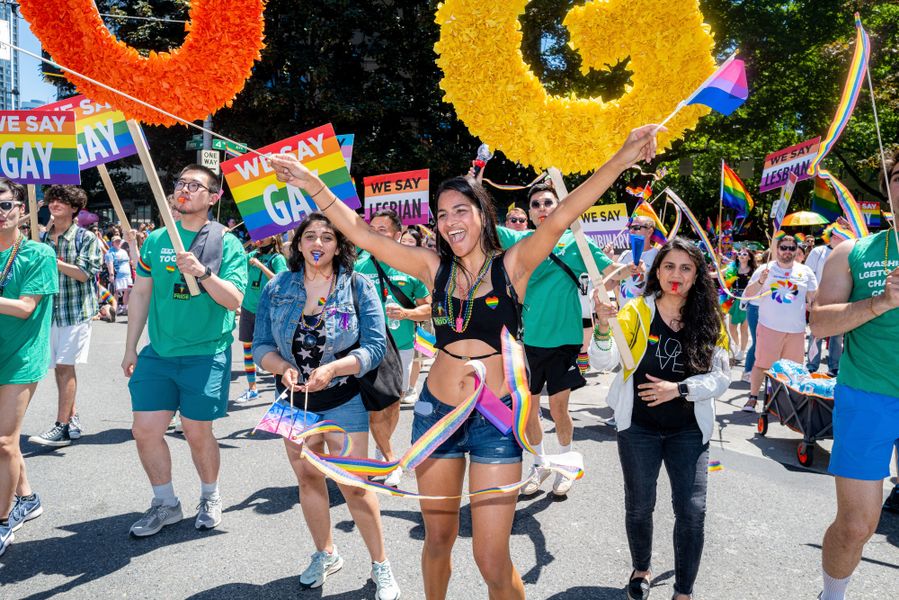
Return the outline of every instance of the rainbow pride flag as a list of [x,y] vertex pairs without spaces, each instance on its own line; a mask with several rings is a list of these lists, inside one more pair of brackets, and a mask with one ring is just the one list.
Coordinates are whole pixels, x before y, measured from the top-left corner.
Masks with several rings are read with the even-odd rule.
[[736,211],[736,218],[744,218],[750,214],[754,206],[753,201],[747,189],[736,173],[722,160],[722,172],[721,195],[723,205],[728,208]]
[[[318,207],[312,198],[298,189],[278,181],[272,167],[258,154],[248,153],[221,163],[221,168],[251,238],[256,241],[293,229]],[[341,148],[331,123],[258,149],[261,154],[284,153],[294,153],[306,167],[315,172],[336,196],[351,208],[355,209],[361,206],[355,186],[351,180]]]
[[78,164],[75,114],[71,111],[50,112],[39,110],[22,111],[0,111],[0,145],[3,149],[3,159],[0,163],[0,175],[20,184],[80,184],[80,170]]
[[81,94],[64,100],[42,106],[39,110],[64,111],[72,111],[75,115],[75,130],[77,138],[77,151],[79,168],[83,170],[137,154],[137,149],[129,131],[125,115],[108,104],[96,103]]
[[844,184],[826,170],[818,167],[818,176],[828,182],[832,188],[835,196],[840,207],[842,208],[844,215],[856,237],[861,238],[867,236],[869,232],[866,221],[860,207],[848,189]]
[[838,202],[826,180],[816,176],[812,197],[811,211],[820,214],[829,221],[833,221],[843,213]]
[[702,104],[726,116],[730,114],[745,102],[748,97],[748,87],[745,70],[745,63],[734,54],[721,65],[717,70],[690,95],[685,102],[685,105]]
[[631,216],[631,220],[640,216],[647,217],[653,220],[655,224],[655,228],[650,241],[660,245],[667,243],[667,232],[658,216],[650,204],[641,200],[634,210]]
[[414,348],[426,356],[430,358],[434,357],[436,353],[435,345],[436,343],[436,339],[435,335],[424,330],[421,326],[417,326],[415,331]]

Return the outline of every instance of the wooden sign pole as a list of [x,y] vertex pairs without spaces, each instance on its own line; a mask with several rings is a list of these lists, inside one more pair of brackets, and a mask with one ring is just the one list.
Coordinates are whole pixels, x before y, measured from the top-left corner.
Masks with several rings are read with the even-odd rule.
[[129,222],[126,214],[115,189],[105,164],[101,164],[97,166],[100,177],[109,197],[115,212],[120,223],[124,234],[127,236],[128,232],[132,229]]
[[[580,217],[570,227],[583,260],[595,289],[604,290],[604,281],[595,261],[586,239]],[[622,363],[626,369],[631,370],[635,368],[634,360],[617,318],[611,318],[609,322],[611,331],[619,351]],[[560,171],[554,167],[549,167],[548,173],[560,201],[567,197],[568,192]]]
[[[169,206],[166,200],[166,195],[163,189],[141,130],[139,124],[133,120],[128,120],[128,127],[137,149],[139,157],[148,179],[165,226],[171,240],[175,253],[185,252],[185,248],[181,239]],[[201,294],[195,276],[183,274],[185,281],[192,297]]]
[[38,217],[38,210],[36,198],[36,189],[35,185],[27,185],[27,193],[29,212],[31,239],[34,241],[40,241],[40,235]]

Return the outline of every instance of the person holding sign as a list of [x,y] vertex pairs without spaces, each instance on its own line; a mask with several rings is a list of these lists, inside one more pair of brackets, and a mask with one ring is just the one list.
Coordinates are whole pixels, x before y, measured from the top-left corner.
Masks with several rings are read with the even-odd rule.
[[[533,272],[527,286],[527,295],[523,303],[524,344],[530,371],[529,391],[537,399],[546,387],[550,412],[555,428],[560,454],[571,451],[574,426],[569,410],[569,393],[586,385],[586,380],[578,367],[578,357],[584,343],[584,319],[581,298],[589,305],[588,288],[581,278],[587,269],[572,232],[567,229],[552,249],[552,253]],[[529,420],[528,439],[539,455],[531,455],[530,481],[520,492],[526,496],[535,494],[551,473],[544,465],[540,457],[543,453],[543,433],[539,402],[533,402],[533,415]],[[561,203],[550,183],[539,183],[528,190],[529,217],[538,230]],[[588,245],[599,270],[606,275],[618,268],[591,239],[587,239]],[[520,234],[500,226],[498,233],[501,245],[507,249],[524,236],[533,234],[532,230]],[[552,486],[553,495],[566,497],[574,481],[557,473]],[[592,328],[592,309],[586,316],[586,328]]]
[[[613,278],[610,284],[615,285],[619,306],[622,306],[632,299],[642,295],[646,285],[645,274],[647,264],[651,267],[659,249],[653,245],[651,238],[656,226],[651,217],[645,216],[634,216],[628,226],[631,237],[640,236],[644,239],[642,252],[638,255],[631,249],[626,250],[617,261],[622,264],[634,263],[634,267],[630,271],[630,275],[620,279]],[[637,260],[633,259],[637,255]]]
[[[213,421],[226,415],[231,369],[231,348],[236,309],[241,305],[247,281],[247,262],[242,246],[236,237],[226,232],[223,225],[207,220],[209,209],[222,197],[217,176],[205,167],[190,164],[181,171],[175,184],[175,207],[181,218],[176,227],[188,251],[176,253],[166,228],[155,229],[143,244],[137,270],[138,276],[131,293],[125,353],[122,364],[131,396],[133,416],[132,430],[141,462],[154,492],[150,508],[131,526],[131,534],[140,537],[153,535],[182,519],[181,504],[174,491],[171,473],[171,456],[164,436],[176,410],[180,411],[182,426],[202,485],[195,528],[210,529],[220,525],[222,514],[222,502],[218,487],[220,460],[219,446],[213,431]],[[191,296],[183,275],[194,275],[202,288],[200,295]],[[138,352],[137,346],[145,325],[149,325],[149,344]]]
[[[367,252],[362,251],[356,261],[354,270],[368,277],[380,294],[386,315],[389,332],[395,342],[401,358],[403,390],[409,384],[414,354],[415,322],[429,319],[431,312],[431,297],[426,286],[416,279],[377,260]],[[396,459],[390,442],[399,420],[400,406],[398,402],[380,410],[369,413],[372,435],[379,451],[389,462]],[[402,239],[402,224],[396,212],[390,209],[381,209],[373,214],[370,220],[370,226],[373,231],[397,241]],[[388,486],[398,486],[402,476],[402,468],[398,467],[388,475],[384,482]]]
[[[619,364],[619,352],[632,352],[636,369],[619,371],[610,388],[608,402],[615,412],[618,434],[618,447],[625,487],[625,523],[633,569],[627,587],[627,597],[632,600],[646,600],[650,591],[653,521],[658,476],[663,461],[671,483],[675,525],[674,533],[675,565],[674,600],[689,600],[698,573],[704,541],[709,445],[715,422],[714,400],[726,391],[730,383],[728,337],[718,301],[717,291],[698,248],[683,238],[675,238],[662,247],[649,272],[643,295],[629,302],[619,311],[605,300],[603,290],[594,291],[597,323],[589,352],[592,367],[607,371]],[[609,319],[617,316],[630,347],[619,348],[610,332]]]
[[249,387],[234,401],[246,402],[259,398],[256,382],[256,365],[252,357],[252,345],[255,328],[256,313],[260,296],[267,283],[277,274],[288,270],[287,262],[282,252],[283,244],[281,236],[275,235],[253,243],[256,247],[247,255],[248,263],[248,286],[242,302],[239,321],[239,341],[243,344],[244,358],[244,367]]
[[[890,461],[894,443],[899,437],[899,381],[896,368],[896,353],[899,343],[899,252],[894,228],[890,228],[869,236],[839,244],[833,250],[824,267],[821,288],[811,312],[811,334],[818,339],[844,334],[844,346],[834,396],[833,428],[834,442],[829,467],[836,486],[837,515],[824,537],[822,552],[824,589],[820,599],[842,600],[852,574],[859,562],[865,545],[878,527],[883,499],[883,479],[890,476]],[[885,171],[889,176],[881,179],[881,190],[886,190],[894,215],[899,207],[899,154],[898,150],[886,162]]]
[[[278,392],[298,393],[295,402],[314,415],[313,421],[304,417],[300,422],[331,421],[348,433],[351,449],[350,456],[367,457],[369,418],[357,378],[378,367],[387,349],[383,310],[374,287],[367,278],[354,273],[354,247],[321,213],[313,212],[297,229],[290,245],[289,271],[277,275],[263,291],[259,303],[253,349],[254,359],[266,370],[281,376]],[[302,446],[285,438],[287,455],[298,481],[303,515],[316,549],[310,564],[299,577],[303,588],[319,588],[329,576],[342,568],[343,561],[332,540],[328,489],[323,475],[302,458]],[[401,596],[385,551],[378,499],[374,492],[355,487],[339,485],[370,554],[372,565],[371,576],[376,586],[378,600],[395,600]],[[323,453],[327,442],[329,454],[338,455],[344,450],[344,435],[329,433],[310,437],[303,442],[314,452]]]
[[55,255],[49,246],[31,241],[17,230],[20,218],[25,212],[25,187],[0,176],[0,331],[2,335],[0,346],[0,556],[14,539],[14,534],[25,522],[41,515],[43,510],[39,496],[32,490],[26,475],[25,464],[20,448],[20,433],[25,412],[39,382],[46,374],[50,361],[50,333],[53,314],[53,295],[58,292],[59,285]]
[[76,364],[86,364],[90,344],[92,321],[98,310],[96,277],[102,268],[102,256],[98,238],[77,224],[74,217],[87,205],[87,195],[82,188],[72,185],[52,185],[45,190],[44,195],[53,223],[41,239],[56,253],[59,276],[59,292],[54,299],[54,316],[51,331],[51,351],[58,391],[58,410],[55,424],[42,434],[29,437],[29,441],[41,445],[56,447],[66,446],[81,437],[82,430],[76,407],[77,382]]
[[[511,405],[510,388],[504,374],[500,340],[504,328],[518,338],[522,333],[518,298],[524,297],[531,274],[552,250],[565,231],[628,168],[639,159],[651,160],[656,151],[655,126],[646,126],[632,131],[619,151],[561,203],[533,234],[503,252],[496,233],[497,219],[493,204],[485,190],[474,179],[459,177],[442,182],[430,205],[437,222],[437,253],[404,245],[372,231],[362,218],[338,199],[318,177],[290,154],[278,154],[269,158],[279,180],[302,190],[327,214],[333,225],[357,245],[394,268],[414,276],[432,289],[432,319],[439,352],[414,408],[413,439],[419,439],[476,390],[478,384],[468,360],[481,360],[486,370],[485,385],[503,404]],[[460,500],[466,469],[466,454],[470,456],[469,483],[471,491],[520,483],[522,451],[511,431],[506,434],[474,410],[460,429],[437,447],[415,471],[420,494],[450,498],[421,500],[425,528],[422,568],[426,599],[446,598],[451,572],[452,549],[458,534]],[[492,598],[524,599],[524,585],[511,560],[509,544],[516,505],[516,492],[471,497],[472,532],[474,557]]]

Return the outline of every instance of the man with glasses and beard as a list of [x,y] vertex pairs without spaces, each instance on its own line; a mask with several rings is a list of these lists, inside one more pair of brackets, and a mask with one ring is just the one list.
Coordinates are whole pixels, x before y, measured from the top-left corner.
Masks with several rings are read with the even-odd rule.
[[[247,261],[240,241],[222,225],[208,220],[209,209],[221,198],[221,188],[215,173],[204,167],[191,164],[182,170],[176,182],[174,208],[181,216],[175,227],[188,251],[176,253],[166,228],[155,229],[143,244],[137,267],[138,277],[131,292],[126,347],[121,367],[129,381],[133,414],[132,430],[140,459],[154,492],[150,508],[130,529],[132,536],[149,536],[182,519],[181,504],[172,487],[171,456],[164,436],[176,410],[180,412],[183,431],[202,485],[195,528],[212,529],[221,522],[222,503],[218,488],[220,452],[212,427],[214,420],[225,416],[228,402],[235,311],[241,304],[247,282]],[[192,297],[183,276],[194,276],[202,289],[200,294]],[[138,352],[137,344],[147,323],[150,343]]]
[[814,271],[795,260],[798,245],[795,237],[778,232],[774,236],[775,260],[758,267],[744,293],[748,298],[763,293],[767,294],[759,300],[759,319],[756,334],[756,348],[755,363],[751,374],[749,397],[743,408],[744,412],[754,412],[765,373],[777,360],[786,359],[803,364],[805,353],[806,312],[814,300],[818,284]]

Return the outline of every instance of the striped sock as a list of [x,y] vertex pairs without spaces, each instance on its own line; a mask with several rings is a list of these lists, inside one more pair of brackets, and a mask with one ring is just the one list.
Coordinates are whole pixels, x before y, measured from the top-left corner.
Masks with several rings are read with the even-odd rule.
[[587,352],[579,352],[577,359],[577,365],[582,375],[586,375],[586,374],[589,369],[589,357]]
[[254,363],[252,352],[252,344],[248,343],[243,343],[244,353],[244,367],[248,382],[251,387],[256,384],[256,367]]

